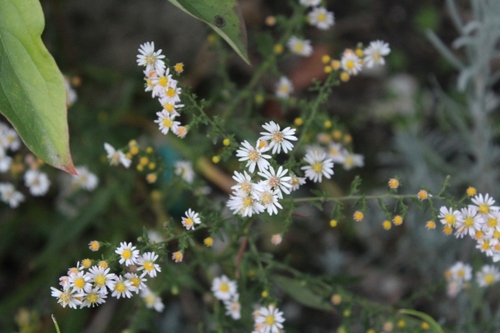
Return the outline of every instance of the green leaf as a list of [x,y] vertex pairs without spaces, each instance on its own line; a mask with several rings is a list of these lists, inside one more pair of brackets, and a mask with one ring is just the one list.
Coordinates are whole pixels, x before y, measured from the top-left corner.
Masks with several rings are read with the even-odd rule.
[[305,284],[298,280],[289,278],[282,276],[275,276],[274,280],[277,284],[285,293],[289,295],[293,298],[298,302],[306,306],[317,309],[321,310],[330,311],[333,307],[329,302],[324,300],[322,296],[315,293],[307,288]]
[[400,312],[399,313],[407,315],[411,315],[416,317],[422,320],[428,324],[434,333],[444,333],[443,329],[440,326],[432,317],[422,312],[410,309],[402,309],[398,311]]
[[70,173],[76,174],[69,149],[69,137],[67,121],[66,94],[64,80],[55,62],[45,47],[41,39],[41,35],[44,27],[44,17],[40,3],[36,0],[0,0],[0,111],[13,125],[28,148],[37,156],[49,164]]
[[246,29],[239,7],[237,0],[207,0],[203,1],[195,0],[168,0],[173,4],[190,15],[206,23],[228,43],[247,64],[250,64],[247,53],[247,40]]

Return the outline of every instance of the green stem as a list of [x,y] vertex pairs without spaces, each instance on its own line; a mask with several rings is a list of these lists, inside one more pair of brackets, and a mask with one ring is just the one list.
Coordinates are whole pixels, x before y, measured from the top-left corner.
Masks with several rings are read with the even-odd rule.
[[52,313],[51,317],[56,329],[56,331],[57,333],[61,333],[61,332],[56,319],[54,315]]

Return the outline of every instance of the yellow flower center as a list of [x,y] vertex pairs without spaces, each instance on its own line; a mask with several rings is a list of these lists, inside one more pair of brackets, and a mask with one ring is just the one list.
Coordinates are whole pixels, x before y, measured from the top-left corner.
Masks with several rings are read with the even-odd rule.
[[172,97],[176,96],[177,92],[176,94],[175,88],[174,90],[172,87],[169,87],[167,90],[166,94],[168,97]]
[[487,225],[491,228],[493,228],[497,226],[498,224],[498,220],[495,218],[489,218],[487,222]]
[[162,122],[163,126],[167,128],[171,128],[172,124],[172,121],[168,118],[164,118]]
[[153,270],[154,268],[154,264],[150,261],[146,261],[144,264],[144,269],[149,272]]
[[355,62],[352,60],[347,60],[345,64],[346,68],[350,70],[354,69],[355,67]]
[[488,250],[490,248],[490,244],[488,240],[485,240],[482,245],[481,248],[484,250]]
[[164,76],[163,76],[159,78],[158,83],[160,86],[165,87],[168,85],[168,78]]
[[168,112],[170,113],[175,110],[174,105],[170,103],[166,103],[164,106],[164,109]]
[[324,13],[319,13],[317,16],[317,20],[320,22],[325,22],[327,19],[327,15]]
[[72,297],[70,293],[71,292],[66,291],[66,292],[61,293],[60,298],[63,303],[69,303],[71,301]]
[[253,161],[257,161],[259,159],[260,155],[256,150],[251,150],[253,151],[250,151],[248,155],[249,159],[249,160]]
[[469,227],[473,226],[474,222],[474,218],[469,216],[470,217],[466,217],[464,223],[465,226],[468,227]]
[[463,277],[465,274],[466,273],[462,270],[458,270],[457,275],[459,277]]
[[246,181],[240,184],[240,188],[245,192],[247,192],[247,193],[251,191],[252,187],[251,183]]
[[92,292],[86,295],[88,296],[86,297],[88,302],[91,303],[96,303],[99,298],[99,297],[96,292]]
[[104,275],[97,275],[94,280],[96,285],[96,286],[101,287],[105,285],[106,281],[106,279]]
[[243,207],[245,208],[249,207],[253,205],[253,199],[251,197],[247,197],[243,199],[242,204],[243,202]]
[[261,199],[263,204],[266,205],[271,204],[273,201],[273,197],[271,193],[267,192],[263,194]]
[[267,317],[266,315],[265,322],[266,324],[270,326],[274,324],[275,323],[275,319],[274,316],[270,315],[268,315]]
[[447,214],[444,219],[445,219],[446,223],[449,225],[453,225],[455,222],[455,216],[451,214]]
[[323,167],[322,163],[318,162],[314,162],[316,163],[313,163],[312,167],[314,171],[314,172],[319,173],[321,173],[323,169]]
[[194,222],[192,218],[187,218],[185,221],[185,225],[188,227],[192,226]]
[[295,52],[298,52],[299,53],[303,51],[304,47],[304,45],[303,44],[299,42],[300,43],[295,44],[294,48]]
[[125,249],[124,251],[123,249],[122,255],[121,255],[123,259],[130,259],[132,255],[132,251],[129,249]]
[[126,290],[126,286],[123,282],[119,281],[121,282],[117,282],[114,289],[119,292],[122,293]]
[[226,283],[222,283],[220,286],[219,290],[222,292],[228,292],[229,290],[229,285]]
[[283,142],[284,136],[282,132],[278,131],[277,131],[272,134],[272,141],[280,143]]
[[80,289],[84,287],[85,283],[85,280],[81,277],[80,277],[76,279],[74,283],[75,287],[80,288]]
[[484,275],[484,280],[488,286],[489,285],[490,285],[494,283],[495,282],[495,278],[494,278],[493,274],[489,274],[491,273]]
[[480,213],[485,214],[489,212],[489,207],[488,205],[483,203],[479,205],[479,209],[478,209]]

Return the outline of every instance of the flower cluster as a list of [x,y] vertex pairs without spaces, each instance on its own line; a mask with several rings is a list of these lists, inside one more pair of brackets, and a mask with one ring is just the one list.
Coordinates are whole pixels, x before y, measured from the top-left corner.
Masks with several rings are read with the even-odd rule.
[[[119,257],[119,263],[123,265],[129,271],[123,275],[119,275],[110,272],[107,261],[99,261],[96,265],[92,265],[92,260],[85,259],[78,263],[76,267],[69,269],[66,276],[59,277],[61,289],[51,288],[51,295],[57,299],[59,304],[63,307],[77,308],[94,307],[106,302],[107,297],[111,292],[111,297],[122,298],[131,298],[133,293],[140,294],[145,299],[146,305],[159,311],[163,310],[163,305],[160,298],[150,291],[145,284],[147,276],[152,277],[156,277],[157,273],[161,271],[160,266],[155,263],[159,256],[153,252],[148,252],[141,254],[139,250],[130,243],[122,242],[115,252]],[[89,244],[92,249],[99,249],[98,242],[93,241]]]
[[241,305],[239,302],[239,295],[237,291],[237,286],[236,281],[229,280],[229,279],[226,275],[222,275],[213,279],[211,289],[217,299],[222,301],[226,309],[226,315],[231,316],[235,320],[241,319]]
[[[174,119],[180,115],[178,111],[185,105],[180,104],[181,89],[178,85],[178,81],[174,79],[170,73],[170,68],[166,68],[166,63],[162,60],[166,57],[161,54],[162,50],[155,51],[154,42],[146,42],[140,46],[137,58],[137,62],[139,66],[145,66],[144,74],[146,83],[145,86],[145,91],[152,91],[152,98],[157,98],[163,109],[155,114],[159,117],[155,121],[158,125],[161,132],[166,135],[170,130],[180,138],[184,138],[188,131],[187,127],[182,126],[180,122]],[[183,64],[179,63],[174,66],[174,71],[179,75],[183,70]]]
[[253,313],[254,321],[254,329],[252,333],[277,333],[284,332],[283,327],[283,323],[285,320],[281,311],[273,305],[270,305],[266,307],[261,307]]
[[[454,297],[462,290],[468,287],[468,283],[472,280],[473,272],[471,266],[460,261],[455,263],[452,267],[445,271],[445,277],[447,281],[447,291],[449,297]],[[500,271],[495,267],[491,265],[485,265],[475,274],[477,286],[484,288],[492,285],[500,280]]]
[[331,135],[327,133],[321,133],[317,135],[317,139],[318,145],[313,145],[308,147],[308,151],[314,151],[318,154],[323,154],[330,159],[333,163],[342,165],[345,170],[350,170],[356,167],[362,167],[364,164],[364,159],[363,155],[356,154],[351,151],[339,140],[342,138],[337,135],[337,131],[333,131]]
[[500,261],[500,207],[495,205],[495,200],[487,194],[483,196],[482,194],[478,194],[471,198],[472,203],[466,207],[456,210],[444,206],[440,208],[440,213],[438,217],[444,226],[443,230],[445,234],[451,234],[454,229],[456,238],[462,238],[467,235],[476,240],[477,244],[476,246],[480,251],[493,258],[495,262]]
[[332,12],[327,11],[327,9],[323,7],[319,6],[321,1],[315,0],[300,0],[300,4],[306,7],[312,7],[312,10],[308,13],[307,18],[309,24],[321,30],[328,30],[334,23],[334,16]]
[[[294,135],[296,130],[289,127],[281,130],[279,125],[272,121],[263,125],[266,132],[261,132],[261,136],[257,141],[256,145],[252,146],[248,141],[244,141],[236,154],[240,161],[245,162],[248,172],[246,170],[241,173],[235,170],[233,179],[238,183],[232,187],[233,191],[227,205],[234,213],[246,217],[266,211],[271,215],[277,213],[282,207],[278,200],[283,198],[283,194],[290,194],[291,191],[297,189],[304,180],[294,175],[290,174],[288,169],[284,169],[282,165],[275,169],[270,163],[272,156],[266,153],[276,154],[282,151],[286,153],[294,148],[290,141],[298,140]],[[258,170],[255,175],[256,168]]]

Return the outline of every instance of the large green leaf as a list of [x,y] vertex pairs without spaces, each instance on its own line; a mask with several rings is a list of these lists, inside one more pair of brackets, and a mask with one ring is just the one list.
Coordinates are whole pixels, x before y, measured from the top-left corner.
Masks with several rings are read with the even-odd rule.
[[70,173],[75,173],[69,147],[69,139],[64,79],[55,62],[45,47],[41,39],[41,35],[44,27],[44,18],[41,6],[38,0],[0,0],[0,111],[13,125],[28,148],[37,156],[49,164]]
[[247,52],[247,38],[245,25],[240,12],[239,6],[236,0],[168,0],[173,4],[192,16],[206,23],[228,42],[231,47],[235,50],[246,63],[249,63]]

